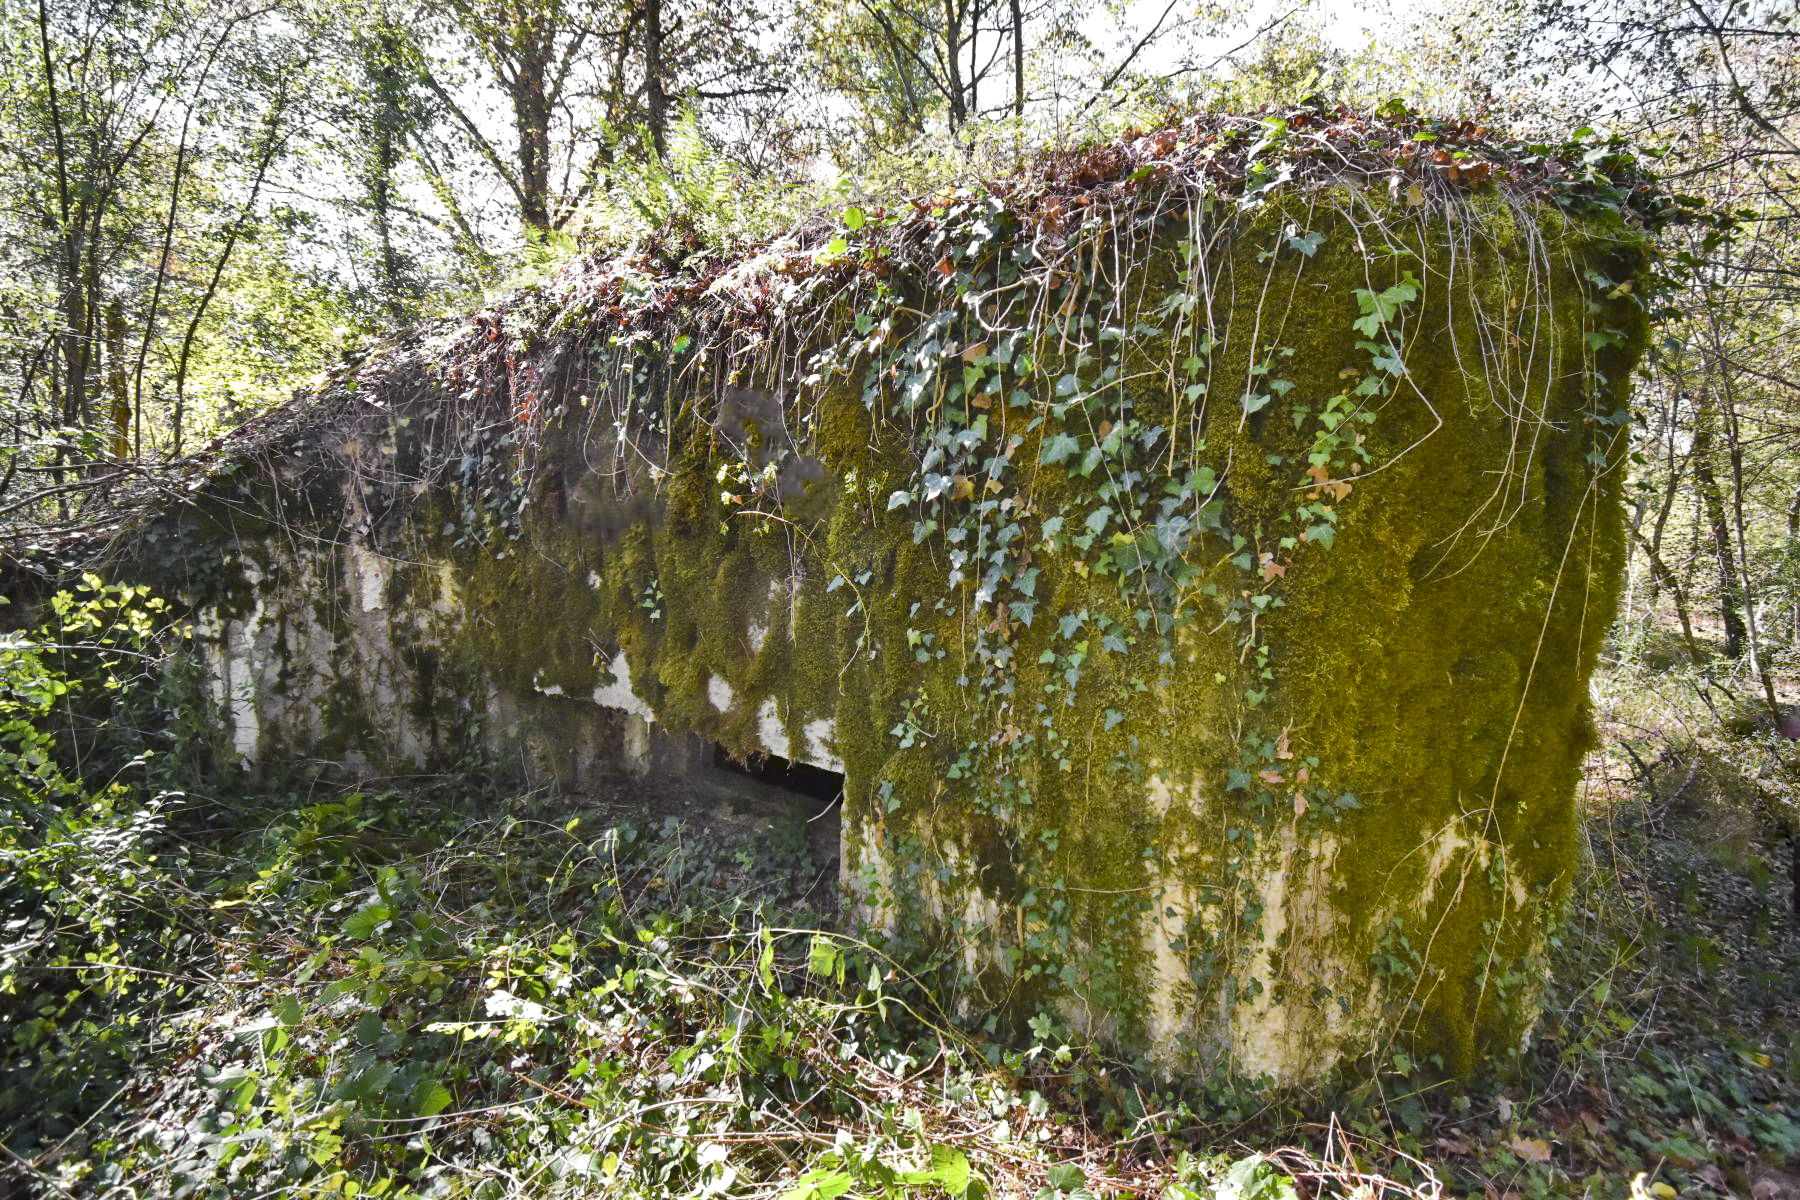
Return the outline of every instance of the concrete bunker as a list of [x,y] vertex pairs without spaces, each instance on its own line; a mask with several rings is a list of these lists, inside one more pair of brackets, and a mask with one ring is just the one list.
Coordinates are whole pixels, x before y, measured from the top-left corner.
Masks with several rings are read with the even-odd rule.
[[698,737],[747,762],[764,755],[842,776],[842,889],[857,919],[940,972],[959,1009],[1023,1025],[1047,1012],[1172,1072],[1215,1069],[1307,1086],[1369,1069],[1399,1050],[1454,1075],[1506,1060],[1529,1030],[1576,853],[1573,789],[1587,736],[1585,688],[1613,603],[1622,555],[1618,468],[1628,378],[1645,341],[1643,228],[1655,206],[1623,157],[1581,164],[1491,140],[1471,127],[1304,109],[1281,118],[1200,118],[897,206],[821,217],[788,238],[735,257],[653,247],[581,264],[468,320],[408,336],[235,439],[192,502],[145,516],[113,562],[191,601],[230,752],[259,763],[314,759],[364,773],[443,768],[474,758],[573,786],[592,771],[688,769]]

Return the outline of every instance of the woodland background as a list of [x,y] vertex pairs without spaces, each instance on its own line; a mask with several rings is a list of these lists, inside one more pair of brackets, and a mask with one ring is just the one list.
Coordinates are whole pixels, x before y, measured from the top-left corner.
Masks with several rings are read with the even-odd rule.
[[1795,462],[1796,170],[1800,165],[1800,23],[1782,3],[1496,0],[1366,17],[1375,34],[1319,3],[1254,10],[1223,3],[1085,6],[1061,0],[751,0],[523,0],[519,3],[177,3],[172,0],[9,1],[0,13],[0,517],[41,538],[83,527],[124,473],[150,473],[284,398],[334,360],[398,324],[466,308],[588,246],[659,236],[722,247],[766,236],[818,205],[925,184],[962,168],[1003,169],[1030,147],[1078,142],[1195,107],[1263,110],[1311,98],[1371,107],[1393,100],[1555,143],[1579,127],[1629,139],[1673,190],[1699,198],[1716,218],[1668,234],[1672,311],[1639,387],[1631,616],[1673,619],[1684,660],[1747,673],[1775,709],[1778,667],[1800,637],[1800,485]]
[[[1518,1077],[1465,1095],[1415,1081],[1404,1062],[1329,1118],[1225,1090],[1169,1091],[1047,1024],[1028,1048],[961,1034],[870,948],[800,931],[816,901],[801,834],[772,841],[686,832],[678,803],[569,811],[540,796],[479,798],[472,790],[270,795],[181,774],[185,711],[158,698],[155,602],[97,581],[61,602],[48,633],[0,637],[0,905],[0,1196],[200,1194],[1076,1195],[1086,1191],[1201,1196],[1472,1195],[1800,1196],[1800,768],[1800,12],[1779,0],[1470,0],[1366,15],[1372,35],[1326,5],[1040,0],[0,0],[0,547],[16,561],[53,562],[68,538],[107,523],[119,492],[183,486],[182,461],[398,326],[470,309],[586,250],[646,241],[691,249],[745,246],[815,211],[913,191],[1201,108],[1279,112],[1302,101],[1460,116],[1547,145],[1621,138],[1703,217],[1665,231],[1657,340],[1636,384],[1627,593],[1594,694],[1602,732],[1584,788],[1588,849],[1544,1029]],[[572,994],[578,962],[605,952],[614,983]],[[770,1047],[806,1046],[804,1078],[776,1078],[796,1056],[743,1050],[748,1029]],[[67,740],[81,690],[113,705]],[[577,866],[612,890],[576,888]]]

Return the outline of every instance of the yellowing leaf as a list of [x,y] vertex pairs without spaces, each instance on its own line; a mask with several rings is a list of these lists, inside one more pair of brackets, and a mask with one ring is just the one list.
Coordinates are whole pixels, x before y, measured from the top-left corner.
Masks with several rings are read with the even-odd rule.
[[1521,1158],[1531,1162],[1546,1163],[1551,1162],[1551,1150],[1548,1142],[1542,1139],[1513,1138],[1506,1144]]

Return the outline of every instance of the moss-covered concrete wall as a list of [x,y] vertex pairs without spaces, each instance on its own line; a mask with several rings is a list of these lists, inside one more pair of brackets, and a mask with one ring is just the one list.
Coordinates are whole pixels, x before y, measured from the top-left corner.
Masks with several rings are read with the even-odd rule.
[[[1646,336],[1636,293],[1645,253],[1628,208],[1497,167],[1501,153],[1474,140],[1436,174],[1384,149],[1379,166],[1256,175],[1261,150],[1201,122],[1046,167],[1043,183],[968,186],[891,214],[857,210],[747,259],[592,262],[471,321],[393,349],[336,383],[310,416],[241,455],[197,505],[159,515],[133,552],[196,602],[232,747],[260,761],[328,760],[388,774],[482,760],[578,783],[586,772],[645,759],[649,726],[844,771],[844,887],[862,921],[942,980],[961,1012],[1018,1027],[1041,1013],[1177,1072],[1217,1069],[1304,1086],[1380,1067],[1398,1053],[1452,1075],[1506,1060],[1530,1029],[1576,852],[1573,788],[1588,734],[1585,685],[1613,605],[1622,551],[1618,465],[1628,377]],[[1208,174],[1236,154],[1232,189]]]

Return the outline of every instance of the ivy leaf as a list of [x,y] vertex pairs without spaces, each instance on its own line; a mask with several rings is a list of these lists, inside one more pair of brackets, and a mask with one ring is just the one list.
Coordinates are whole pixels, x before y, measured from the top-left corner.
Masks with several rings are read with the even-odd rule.
[[1044,465],[1055,465],[1063,462],[1072,456],[1080,447],[1076,438],[1066,433],[1060,433],[1046,440],[1041,453],[1040,462]]
[[1271,400],[1271,396],[1264,393],[1248,393],[1243,396],[1241,401],[1245,415],[1251,415],[1266,407]]
[[1085,523],[1086,528],[1094,535],[1100,534],[1106,527],[1112,516],[1112,507],[1103,505],[1090,514]]
[[1311,258],[1325,239],[1323,234],[1315,231],[1289,236],[1286,241],[1289,246],[1307,258]]

